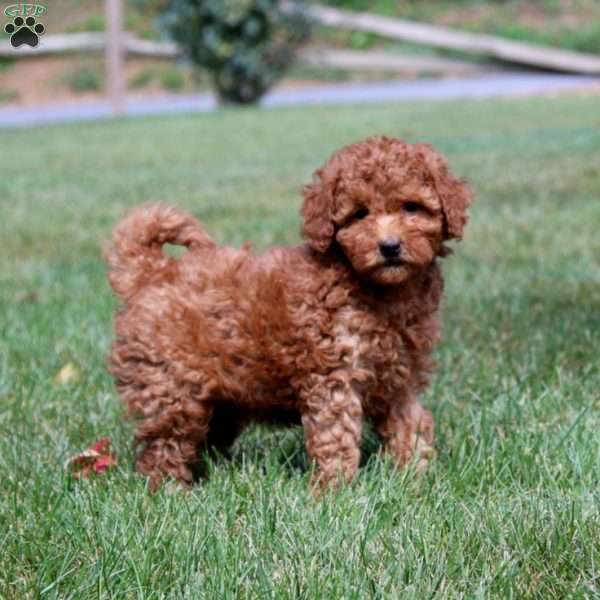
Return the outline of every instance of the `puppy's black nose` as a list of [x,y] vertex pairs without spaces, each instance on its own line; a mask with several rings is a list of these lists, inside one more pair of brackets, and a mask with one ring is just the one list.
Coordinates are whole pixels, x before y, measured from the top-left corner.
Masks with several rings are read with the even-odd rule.
[[379,244],[379,248],[382,255],[386,258],[394,258],[399,256],[401,251],[401,247],[400,243],[394,240],[385,240]]

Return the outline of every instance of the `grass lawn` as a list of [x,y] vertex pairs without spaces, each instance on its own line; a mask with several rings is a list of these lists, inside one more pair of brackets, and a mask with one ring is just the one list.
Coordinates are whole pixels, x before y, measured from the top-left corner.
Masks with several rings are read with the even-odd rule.
[[[598,97],[581,97],[361,107],[223,111],[215,114],[0,132],[0,232],[0,599],[183,598],[600,598],[600,232],[600,114]],[[437,352],[439,371],[423,401],[436,414],[438,459],[421,481],[408,472],[399,474],[377,456],[373,435],[365,436],[365,463],[354,483],[334,497],[316,503],[308,490],[308,468],[300,430],[251,429],[238,441],[233,460],[210,463],[210,477],[188,493],[165,489],[152,496],[132,470],[131,425],[122,421],[119,401],[105,367],[114,303],[104,275],[99,246],[125,208],[143,201],[169,200],[195,212],[220,241],[238,245],[249,238],[259,251],[270,244],[298,242],[299,187],[335,148],[375,132],[433,143],[449,156],[454,169],[471,180],[477,196],[467,237],[446,264],[445,337]],[[93,481],[72,481],[64,468],[65,460],[102,436],[111,436],[120,460],[117,469]],[[59,386],[54,379],[68,362],[76,365],[80,378]]]

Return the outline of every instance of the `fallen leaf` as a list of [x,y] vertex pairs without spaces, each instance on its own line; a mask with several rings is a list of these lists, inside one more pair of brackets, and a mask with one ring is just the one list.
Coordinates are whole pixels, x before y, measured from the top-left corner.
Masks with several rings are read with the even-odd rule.
[[109,469],[117,465],[117,458],[111,451],[111,442],[109,438],[101,438],[85,451],[69,459],[66,465],[76,479],[84,478],[88,478],[92,475],[99,475],[104,473]]
[[79,379],[80,375],[79,371],[73,363],[68,363],[63,366],[57,374],[54,379],[54,385],[63,385],[67,383],[75,382]]

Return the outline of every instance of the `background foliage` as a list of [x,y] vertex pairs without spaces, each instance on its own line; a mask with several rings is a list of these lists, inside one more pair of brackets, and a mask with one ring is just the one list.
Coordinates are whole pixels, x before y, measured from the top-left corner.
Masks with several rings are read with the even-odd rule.
[[301,5],[290,11],[283,11],[280,0],[170,0],[161,18],[162,25],[183,48],[194,64],[206,68],[211,72],[215,88],[222,101],[243,104],[257,101],[284,73],[292,64],[296,50],[308,38],[309,24]]

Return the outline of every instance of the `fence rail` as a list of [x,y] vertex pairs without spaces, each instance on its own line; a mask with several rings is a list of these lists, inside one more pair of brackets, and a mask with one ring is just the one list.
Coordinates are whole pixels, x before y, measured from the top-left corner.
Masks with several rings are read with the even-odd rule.
[[600,74],[600,56],[553,48],[536,44],[514,41],[494,36],[464,32],[437,26],[412,22],[366,13],[357,13],[321,6],[313,6],[309,9],[313,19],[323,25],[335,28],[372,33],[397,40],[427,45],[439,48],[472,52],[510,63],[557,71],[595,75]]
[[[375,51],[358,51],[338,50],[327,48],[305,48],[299,52],[299,63],[318,68],[333,68],[343,70],[386,71],[401,73],[468,74],[482,70],[485,66],[467,61],[425,56],[414,56]],[[106,48],[106,35],[102,33],[72,33],[74,34],[46,35],[38,47],[32,48],[25,46],[16,49],[6,42],[0,42],[0,57],[26,59],[30,57],[52,56],[73,53],[103,52]],[[143,40],[125,32],[123,36],[123,49],[128,55],[162,59],[172,59],[182,56],[181,51],[177,45],[171,42]]]

